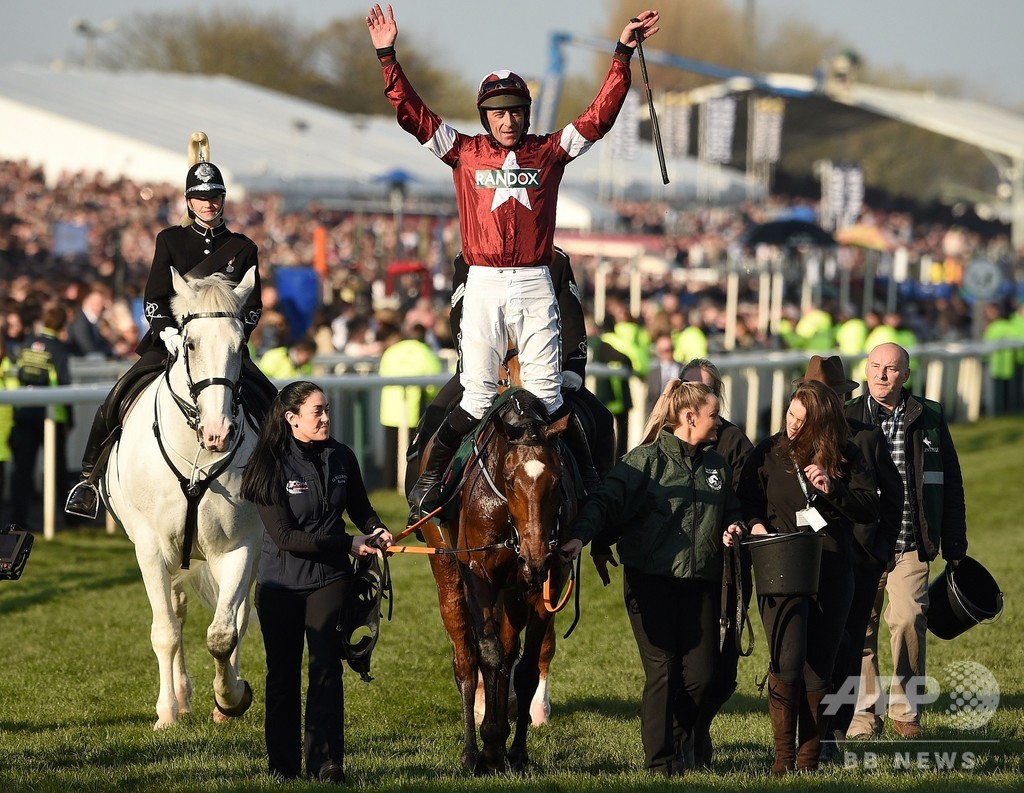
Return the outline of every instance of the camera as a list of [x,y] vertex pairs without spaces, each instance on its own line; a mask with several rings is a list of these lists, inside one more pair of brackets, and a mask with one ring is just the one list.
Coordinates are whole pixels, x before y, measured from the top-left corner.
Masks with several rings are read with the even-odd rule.
[[34,541],[34,535],[27,531],[19,529],[15,524],[10,524],[0,530],[0,579],[15,580],[20,578],[24,569]]

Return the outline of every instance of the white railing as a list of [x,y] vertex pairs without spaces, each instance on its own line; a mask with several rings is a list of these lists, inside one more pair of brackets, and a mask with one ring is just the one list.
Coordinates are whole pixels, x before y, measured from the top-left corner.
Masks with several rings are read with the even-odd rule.
[[[343,359],[339,355],[314,360],[317,370],[356,367],[363,372],[314,374],[313,379],[324,388],[332,404],[333,435],[353,448],[364,467],[364,477],[371,488],[384,462],[384,431],[378,420],[380,392],[385,385],[443,386],[449,375],[422,377],[383,377],[366,371],[375,368],[374,359]],[[912,391],[943,403],[950,421],[971,422],[995,413],[994,391],[986,360],[993,351],[1011,348],[1024,355],[1024,341],[987,343],[964,343],[921,346],[913,350]],[[803,373],[810,353],[760,351],[753,353],[732,353],[714,358],[724,377],[724,414],[741,426],[753,440],[763,438],[780,427],[792,380]],[[94,383],[68,386],[0,390],[0,403],[21,406],[76,405],[76,423],[65,444],[69,460],[80,459],[95,409],[105,399],[115,378],[126,369],[128,364],[76,361],[72,376]],[[52,539],[56,524],[56,426],[49,417],[45,424],[42,472],[44,537]],[[638,443],[645,420],[646,384],[637,377],[630,382],[634,405],[629,424],[629,447]],[[401,488],[405,473],[405,454],[412,428],[399,427],[397,480]],[[593,364],[587,371],[591,387],[597,378],[622,377],[621,371]],[[1024,394],[1021,365],[1016,372],[1017,394]],[[849,372],[862,357],[845,359]],[[107,382],[95,382],[105,375]]]

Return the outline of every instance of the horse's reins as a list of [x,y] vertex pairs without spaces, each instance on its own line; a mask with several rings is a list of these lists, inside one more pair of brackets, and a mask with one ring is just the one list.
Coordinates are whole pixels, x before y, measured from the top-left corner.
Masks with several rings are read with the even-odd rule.
[[[740,656],[746,657],[752,654],[754,642],[753,628],[747,610],[743,591],[741,549],[735,544],[724,548],[723,574],[721,595],[720,628],[720,652],[724,650],[731,628],[735,628],[734,639],[736,650]],[[734,590],[736,603],[735,621],[730,619],[728,601],[730,589]],[[743,645],[744,626],[746,628],[747,638],[746,646]]]
[[[230,465],[244,438],[244,426],[240,425],[230,449],[221,458],[201,467],[196,464],[203,447],[197,448],[196,457],[192,461],[175,451],[176,455],[191,466],[191,475],[187,478],[183,476],[170,458],[160,431],[160,401],[158,397],[155,401],[153,430],[161,453],[166,463],[178,480],[179,486],[187,502],[183,536],[181,569],[189,570],[192,547],[198,528],[198,508],[201,500],[211,485]],[[199,413],[196,401],[200,392],[209,386],[220,385],[227,387],[232,392],[232,417],[236,416],[239,408],[240,377],[237,383],[225,377],[208,378],[197,383],[192,380],[188,356],[184,353],[183,358],[192,403],[188,403],[175,392],[170,382],[170,370],[177,356],[168,356],[164,379],[168,392],[184,417],[189,427],[198,434]],[[203,312],[188,315],[182,319],[180,326],[183,330],[187,323],[195,319],[216,318],[232,318],[242,320],[235,314],[224,312]],[[206,478],[199,480],[199,474],[205,470]]]

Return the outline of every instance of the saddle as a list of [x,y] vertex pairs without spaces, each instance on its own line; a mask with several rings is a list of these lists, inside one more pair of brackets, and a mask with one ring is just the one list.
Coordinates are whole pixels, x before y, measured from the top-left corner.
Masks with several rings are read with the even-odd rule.
[[[488,428],[492,420],[503,415],[513,408],[511,402],[515,399],[528,401],[525,409],[533,413],[539,419],[547,421],[547,415],[538,398],[522,387],[512,386],[499,393],[495,398],[488,410],[471,433],[466,436],[455,455],[441,489],[440,502],[444,505],[438,518],[443,522],[453,521],[457,516],[459,505],[458,494],[462,484],[464,473],[471,460],[483,434]],[[571,465],[578,499],[583,497],[585,490],[579,467],[567,445],[559,440],[559,453],[564,460],[568,460]]]

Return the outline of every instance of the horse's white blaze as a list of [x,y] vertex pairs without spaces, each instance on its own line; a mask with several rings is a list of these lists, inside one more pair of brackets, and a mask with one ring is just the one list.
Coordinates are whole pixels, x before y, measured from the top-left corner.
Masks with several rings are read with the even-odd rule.
[[538,480],[544,473],[547,469],[545,464],[539,460],[529,460],[524,464],[523,468],[526,474],[534,481]]
[[[152,610],[151,642],[158,661],[160,689],[157,701],[157,728],[173,725],[180,714],[189,712],[192,683],[186,668],[182,637],[186,611],[185,578],[193,579],[197,593],[208,601],[215,614],[207,632],[208,648],[214,659],[214,700],[225,708],[234,708],[245,699],[247,684],[239,672],[240,645],[248,623],[250,590],[256,569],[263,530],[255,505],[240,499],[241,473],[255,443],[255,432],[247,427],[229,464],[219,475],[200,501],[190,569],[181,570],[186,504],[178,479],[202,481],[226,456],[202,447],[170,393],[189,401],[189,384],[182,355],[177,358],[166,382],[162,376],[148,386],[125,421],[120,440],[112,452],[103,483],[105,502],[134,544]],[[217,317],[193,320],[187,331],[198,340],[189,362],[194,382],[221,376],[234,382],[241,372],[242,325],[238,319]],[[218,276],[189,283],[172,271],[176,295],[172,302],[177,318],[194,313],[223,312],[238,315],[255,282],[252,269],[237,287]],[[202,392],[197,407],[205,435],[228,435],[231,422],[231,398],[227,388],[209,387]],[[152,428],[156,417],[159,421],[162,450]],[[246,424],[242,411],[237,418],[240,428]],[[163,458],[165,454],[177,470],[172,471]]]

